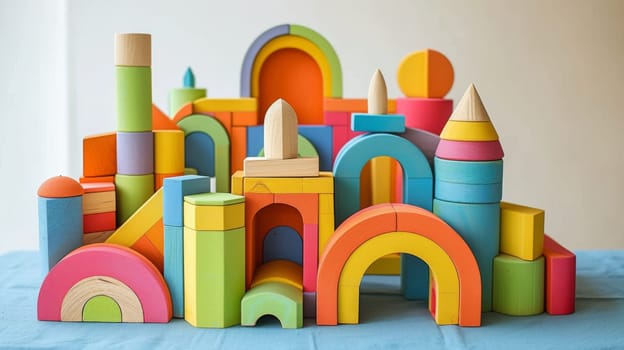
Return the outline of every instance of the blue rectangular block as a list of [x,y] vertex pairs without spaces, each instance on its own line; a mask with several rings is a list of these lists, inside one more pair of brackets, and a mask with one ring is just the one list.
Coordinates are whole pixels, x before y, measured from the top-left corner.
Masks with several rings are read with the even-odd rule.
[[64,257],[73,250],[79,248],[82,244],[83,226],[82,203],[82,196],[59,198],[50,198],[38,197],[39,246],[42,269],[42,272],[45,274]]
[[319,169],[322,171],[332,171],[333,139],[333,131],[331,126],[301,125],[298,129],[300,135],[306,138],[314,145],[319,157]]
[[163,224],[169,226],[183,226],[183,204],[185,195],[189,195],[210,192],[210,178],[206,176],[194,175],[186,175],[184,176],[172,177],[164,179],[163,188]]
[[405,131],[405,118],[403,115],[393,114],[375,114],[353,113],[351,119],[351,130],[358,132],[378,132],[397,133],[401,133]]
[[247,128],[247,156],[254,157],[258,156],[261,150],[263,150],[264,135],[264,131],[263,126],[252,126]]
[[164,225],[164,277],[169,288],[172,300],[173,312],[173,316],[177,318],[184,318],[184,262],[183,226],[170,226]]

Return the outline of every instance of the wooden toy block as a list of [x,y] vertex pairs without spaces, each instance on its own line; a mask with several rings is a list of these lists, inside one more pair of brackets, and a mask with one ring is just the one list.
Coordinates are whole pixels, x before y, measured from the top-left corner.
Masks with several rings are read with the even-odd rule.
[[246,97],[251,96],[251,78],[254,62],[259,51],[270,41],[277,37],[289,34],[289,24],[284,24],[273,27],[267,30],[258,36],[250,46],[246,53],[243,61],[241,73],[240,90],[241,96]]
[[115,33],[115,66],[126,66],[149,67],[151,66],[151,34],[133,33]]
[[117,130],[123,132],[152,132],[152,100],[151,67],[122,66],[115,66],[116,78],[116,104]]
[[90,177],[113,176],[117,171],[116,146],[116,133],[112,132],[109,133],[87,136],[83,138],[83,175],[85,178]]
[[251,286],[252,290],[255,287],[268,282],[278,282],[290,285],[300,290],[303,290],[303,271],[301,265],[287,260],[272,260],[274,261],[267,262],[261,265],[257,268],[252,281]]
[[110,231],[98,232],[94,232],[84,233],[82,243],[83,241],[83,245],[85,245],[97,243],[102,243],[106,241],[113,233],[115,231]]
[[210,192],[210,177],[194,175],[186,175],[173,178],[169,178],[164,181],[163,200],[163,224],[167,226],[176,226],[180,227],[184,226],[184,196],[195,194]]
[[224,231],[197,231],[184,227],[184,314],[185,320],[195,327],[224,328],[239,324],[241,315],[241,300],[245,291],[245,227]]
[[[332,167],[333,141],[332,137],[333,133],[332,128],[328,126],[304,125],[300,125],[298,128],[299,135],[308,140],[312,145],[319,158],[319,169],[323,171],[331,171]],[[308,154],[301,153],[301,142],[299,145],[299,152],[302,157]]]
[[298,148],[297,137],[298,133],[297,126],[297,115],[292,106],[282,99],[278,99],[267,110],[264,121],[264,147],[265,157],[272,160],[277,159],[279,160],[296,158],[298,155]]
[[158,130],[154,132],[154,172],[161,174],[183,173],[185,165],[184,162],[184,147],[185,141],[184,132],[180,130]]
[[288,159],[268,159],[264,157],[247,157],[244,161],[244,177],[311,177],[319,175],[319,157],[304,157]]
[[229,135],[231,131],[231,117],[232,113],[230,112],[211,112],[209,113],[202,113],[212,117],[219,121],[226,130],[228,134]]
[[303,292],[303,314],[304,318],[316,318],[316,292]]
[[542,255],[544,243],[544,230],[545,214],[544,210],[501,201],[500,206],[500,252],[504,254],[511,255],[524,260],[533,260]]
[[[338,321],[339,285],[354,285],[347,283],[340,283],[344,265],[349,258],[363,243],[375,237],[389,233],[392,241],[396,231],[410,233],[415,236],[421,236],[435,243],[450,257],[459,281],[459,304],[458,322],[460,326],[480,326],[481,304],[481,285],[478,267],[470,249],[460,236],[451,227],[429,211],[414,206],[403,204],[381,204],[360,210],[357,214],[350,216],[336,231],[328,243],[320,260],[317,281],[317,324],[322,325],[335,325]],[[406,250],[413,248],[411,244],[400,244],[401,249],[396,252],[420,253]],[[441,316],[439,306],[446,303],[436,299],[435,309]],[[380,252],[380,257],[392,252]],[[362,275],[368,266],[363,266],[361,273]],[[439,267],[430,266],[432,270]],[[344,296],[339,299],[344,300]]]
[[503,158],[504,154],[502,147],[499,141],[461,141],[441,140],[435,153],[437,158],[460,161],[495,161]]
[[502,254],[494,258],[493,271],[493,298],[492,307],[494,311],[504,314],[516,316],[525,316],[538,314],[544,312],[544,258],[542,257],[532,261],[527,261],[508,255]]
[[241,313],[240,317],[242,326],[255,326],[258,319],[265,315],[270,315],[274,316],[280,321],[282,328],[291,329],[303,327],[303,296],[301,290],[286,283],[274,282],[266,282],[255,287],[248,291],[241,300]]
[[422,236],[406,232],[394,232],[380,235],[370,239],[364,243],[353,252],[344,265],[340,276],[338,308],[338,323],[359,324],[359,292],[360,282],[367,268],[377,259],[390,253],[401,252],[412,254],[422,259],[430,266],[432,274],[436,282],[435,299],[437,304],[433,313],[436,325],[459,324],[459,281],[455,266],[451,257],[438,245],[433,241]]
[[181,88],[171,89],[169,96],[169,114],[173,115],[184,105],[189,102],[192,102],[196,100],[201,98],[205,98],[207,94],[206,89],[202,88],[195,88],[195,77],[190,67],[189,66],[185,72],[184,79],[184,86]]
[[85,196],[88,194],[94,193],[107,192],[112,191],[113,193],[115,189],[113,181],[107,181],[105,182],[94,182],[80,183],[80,184],[84,191]]
[[257,108],[257,102],[256,98],[233,98],[229,99],[205,98],[196,100],[193,104],[194,113],[226,112],[256,112]]
[[[339,112],[350,112],[348,113],[359,112],[364,113],[368,111],[368,99],[359,99],[325,98],[323,102],[324,104],[324,111]],[[391,113],[392,109],[390,105],[392,103],[389,99],[388,103],[389,105],[387,111]]]
[[369,86],[367,104],[368,104],[368,108],[367,112],[370,114],[379,114],[384,115],[388,113],[387,108],[388,101],[387,94],[387,89],[385,80],[381,72],[378,68],[374,73],[370,81]]
[[184,160],[186,168],[196,168],[197,174],[201,175],[215,177],[215,159],[214,154],[215,148],[214,143],[210,136],[207,134],[199,132],[195,132],[187,135],[185,138],[185,151]]
[[243,195],[243,187],[244,187],[243,183],[244,179],[242,170],[238,170],[240,171],[235,171],[231,178],[231,193],[237,195]]
[[394,181],[395,178],[392,170],[395,162],[391,157],[377,157],[370,160],[371,184],[371,204],[387,203],[392,202],[391,197],[395,184]]
[[[106,242],[124,246],[131,247],[138,241],[148,232],[154,227],[162,229],[163,197],[163,190],[161,189],[153,194],[136,212],[117,229],[114,234],[109,237]],[[162,245],[159,250],[163,250]]]
[[498,203],[486,204],[470,204],[442,201],[434,198],[433,208],[433,212],[457,231],[462,237],[471,249],[478,263],[481,275],[482,291],[482,311],[486,312],[491,311],[492,301],[492,278],[493,258],[499,254],[500,221],[500,209]]
[[[61,308],[61,321],[70,322],[86,322],[90,321],[103,322],[143,322],[143,312],[140,301],[135,293],[127,286],[115,278],[111,278],[106,276],[91,276],[80,281],[69,290],[65,296]],[[98,297],[104,297],[109,299],[117,310],[118,320],[112,319],[102,319],[103,314],[97,315],[91,315],[92,319],[89,319],[89,309],[95,307],[89,302]],[[91,310],[92,313],[97,310]]]
[[341,112],[325,111],[324,116],[323,123],[328,126],[350,126],[351,120],[351,112]]
[[107,231],[114,231],[116,228],[116,211],[106,212],[91,214],[83,215],[83,227],[82,229],[83,233],[87,233]]
[[315,223],[313,224],[304,224],[303,233],[304,248],[303,253],[303,290],[307,292],[315,292],[317,287],[316,279],[318,268],[318,237],[319,225]]
[[[152,104],[152,128],[154,131],[159,130],[179,130],[175,122],[171,119],[154,104]],[[172,113],[169,115],[173,116],[174,114]]]
[[545,306],[546,312],[552,315],[563,315],[573,313],[575,309],[576,271],[576,258],[575,254],[566,249],[549,236],[544,234],[544,248],[543,252],[545,260]]
[[433,185],[431,169],[423,153],[409,141],[393,134],[368,134],[354,138],[343,147],[334,164],[334,177],[335,197],[340,198],[349,198],[349,200],[340,201],[336,203],[336,224],[340,224],[345,218],[359,210],[360,178],[361,170],[368,160],[381,156],[389,156],[398,161],[403,166],[404,180],[403,190],[405,202],[431,210],[432,189]]
[[446,124],[440,135],[442,139],[457,141],[498,141],[498,135],[491,122],[477,121],[467,121],[449,120]]
[[48,178],[38,189],[38,215],[39,237],[39,248],[42,271],[46,273],[54,266],[68,253],[82,245],[83,224],[82,209],[82,200],[83,190],[80,184],[71,178],[63,176]]
[[482,184],[468,184],[439,181],[435,181],[435,198],[446,201],[474,204],[487,203],[498,203],[502,198],[502,183]]
[[232,127],[239,126],[254,126],[258,124],[258,119],[256,111],[251,111],[247,112],[232,112]]
[[371,114],[353,113],[351,121],[351,130],[359,132],[378,132],[401,133],[405,131],[405,118],[403,115],[393,114]]
[[[158,249],[154,243],[146,235],[142,235],[130,248],[138,252],[152,262],[157,269],[162,273],[164,269],[164,261],[162,249]],[[157,224],[160,226],[161,233],[163,229],[161,221]]]
[[436,180],[453,183],[470,184],[495,184],[502,183],[503,177],[503,160],[489,161],[455,161],[442,159],[435,157],[434,164]]
[[448,59],[440,52],[429,49],[413,52],[404,57],[399,66],[397,72],[397,81],[402,92],[409,97],[442,98],[448,93],[452,86],[454,78],[454,73],[452,65]]
[[[216,181],[216,192],[229,192],[230,166],[230,142],[229,137],[226,131],[218,121],[211,117],[198,114],[194,114],[179,120],[178,125],[185,133],[185,137],[188,138],[190,134],[197,133],[202,133],[210,136],[214,144],[214,154],[208,154],[203,150],[202,156],[214,159],[214,165]],[[188,142],[185,146],[185,152],[191,151]],[[200,175],[209,175],[207,174],[202,174],[200,171]],[[186,163],[187,168],[190,165]]]
[[154,135],[151,130],[147,132],[117,132],[117,173],[125,175],[142,175],[154,173]]
[[164,264],[163,275],[170,289],[173,308],[173,317],[180,318],[184,318],[184,252],[183,227],[175,226],[170,226],[164,225]]
[[401,263],[400,254],[395,253],[380,258],[374,262],[368,267],[366,271],[366,275],[399,275],[401,268]]
[[105,182],[114,183],[114,175],[112,176],[107,176],[87,177],[80,177],[79,181],[81,184],[92,183],[101,183]]
[[[298,146],[298,157],[318,157],[318,154],[314,146],[309,140],[304,137],[300,135],[298,135],[298,142],[297,140]],[[263,157],[264,157],[264,149],[261,149],[259,153],[258,152],[258,156]]]
[[116,210],[115,193],[115,189],[114,184],[110,183],[106,183],[108,190],[104,191],[94,192],[90,192],[90,190],[85,189],[85,193],[83,196],[83,214],[96,214],[100,213],[113,212]]
[[232,143],[231,150],[231,169],[232,173],[235,171],[243,169],[244,160],[247,154],[246,155],[247,144],[246,146],[247,132],[247,128],[239,126],[233,126],[231,132],[231,139],[236,141]]
[[405,124],[408,127],[430,132],[436,135],[440,134],[452,113],[453,109],[453,101],[449,99],[419,98],[396,98],[396,113],[401,114],[405,116]]
[[117,222],[118,226],[122,225],[146,200],[150,198],[154,192],[154,174],[140,175],[127,175],[117,174],[115,177],[117,212]]
[[120,307],[113,298],[102,295],[101,295],[90,298],[85,304],[82,313],[82,321],[87,322],[109,322],[118,323],[122,322],[122,316]]
[[318,219],[319,209],[318,194],[314,193],[275,193],[274,202],[279,203],[286,204],[296,209],[301,216],[304,224],[318,224]]
[[332,172],[326,171],[320,171],[318,177],[307,177],[301,178],[302,184],[302,193],[315,193],[334,194],[334,180]]
[[246,151],[247,156],[257,156],[263,151],[264,143],[264,127],[261,125],[257,126],[251,126],[247,128],[247,138],[246,142],[247,146]]
[[323,252],[325,247],[331,236],[334,232],[334,213],[328,214],[324,214],[320,213],[319,216],[319,229],[318,227],[319,233],[318,240],[319,246],[318,251],[319,249],[319,259]]
[[196,230],[218,231],[239,228],[245,226],[245,212],[244,197],[225,193],[204,193],[202,194],[188,195],[184,197],[184,226]]
[[436,150],[438,147],[440,140],[439,136],[433,133],[426,131],[408,127],[405,132],[398,135],[406,139],[418,147],[423,153],[429,162],[433,168],[433,159],[435,155]]
[[276,260],[286,260],[303,266],[303,239],[295,229],[289,226],[283,225],[281,226],[276,226],[269,231],[264,238],[262,246],[263,246],[262,262],[267,263]]
[[[82,316],[83,305],[94,296],[103,295],[111,297],[120,307],[123,321],[167,323],[172,317],[171,300],[167,286],[162,276],[155,266],[142,255],[128,248],[113,244],[100,243],[82,247],[71,252],[52,269],[43,282],[39,292],[37,304],[37,320],[64,321],[69,313]],[[142,315],[135,317],[137,310],[141,310]]]
[[156,191],[161,188],[164,184],[164,180],[167,178],[183,176],[185,175],[185,171],[180,173],[162,174],[155,173],[154,176],[154,191]]

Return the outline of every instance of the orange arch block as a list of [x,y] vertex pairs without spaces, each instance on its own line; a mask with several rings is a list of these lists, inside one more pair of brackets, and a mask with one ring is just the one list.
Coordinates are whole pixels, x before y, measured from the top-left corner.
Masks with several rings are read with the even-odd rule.
[[[453,263],[459,280],[458,322],[460,326],[479,326],[481,318],[481,281],[480,274],[474,255],[458,233],[442,220],[429,211],[406,204],[380,204],[362,210],[351,216],[339,226],[327,245],[319,263],[317,282],[317,325],[336,325],[338,321],[338,288],[343,268],[351,255],[363,244],[373,238],[391,232],[404,232],[418,235],[430,240],[442,249]],[[429,305],[431,310],[436,312],[438,299]],[[410,253],[409,249],[398,252]],[[437,266],[429,266],[434,271]]]

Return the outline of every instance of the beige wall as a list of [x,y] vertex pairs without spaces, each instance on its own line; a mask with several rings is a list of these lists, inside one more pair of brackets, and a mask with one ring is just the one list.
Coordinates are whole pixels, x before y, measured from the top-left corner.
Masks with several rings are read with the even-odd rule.
[[[413,50],[433,48],[445,53],[454,64],[457,79],[448,97],[457,100],[471,81],[475,83],[498,131],[506,153],[504,199],[546,209],[546,231],[570,248],[624,248],[624,230],[618,226],[624,210],[623,151],[624,117],[620,103],[624,94],[624,20],[624,2],[620,1],[335,1],[192,1],[67,1],[67,26],[68,108],[71,127],[69,143],[70,175],[80,174],[81,136],[115,129],[112,58],[114,32],[151,32],[153,36],[153,98],[165,110],[169,88],[180,86],[184,69],[190,64],[195,71],[198,85],[207,88],[211,96],[238,96],[240,67],[246,50],[259,33],[277,24],[294,23],[308,26],[322,34],[332,43],[342,63],[345,97],[365,97],[370,76],[377,66],[385,73],[391,98],[400,96],[395,77],[396,67],[404,55]],[[44,168],[48,177],[64,169]],[[30,226],[24,234],[37,236]],[[29,200],[35,195],[27,193]]]

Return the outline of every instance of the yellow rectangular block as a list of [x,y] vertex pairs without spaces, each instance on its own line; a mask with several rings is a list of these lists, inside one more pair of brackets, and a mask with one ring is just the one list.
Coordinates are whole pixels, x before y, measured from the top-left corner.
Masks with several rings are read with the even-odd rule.
[[244,176],[249,177],[317,177],[319,174],[319,157],[303,157],[288,159],[268,159],[264,157],[247,157],[244,161]]
[[83,215],[101,213],[112,212],[116,211],[115,190],[111,191],[97,192],[85,193],[83,196]]
[[243,181],[243,174],[242,170],[239,170],[234,173],[231,178],[231,193],[238,195],[243,195],[243,188],[244,190]]
[[524,260],[534,260],[540,256],[543,252],[545,214],[543,210],[505,202],[501,202],[500,233],[500,252],[506,254],[511,255]]
[[319,251],[318,249],[319,256],[319,260],[326,246],[334,231],[334,214],[332,213],[330,214],[319,214],[318,239]]
[[122,245],[127,247],[131,247],[135,243],[155,224],[162,219],[163,201],[163,190],[162,188],[157,191],[127,220],[105,241],[108,243],[113,243]]
[[260,177],[245,177],[243,183],[244,193],[302,193],[303,189],[303,183],[302,178],[282,178]]
[[334,214],[334,195],[332,194],[323,193],[319,194],[319,214]]
[[218,99],[212,98],[203,98],[195,101],[193,104],[193,109],[194,113],[226,112],[255,112],[257,109],[257,100],[254,98],[222,98]]
[[243,203],[221,206],[199,206],[184,202],[184,225],[191,229],[201,231],[218,231],[227,230],[244,227],[245,223],[245,208]]
[[334,183],[333,174],[330,172],[319,172],[319,177],[310,177],[302,178],[303,183],[302,193],[324,193],[328,194],[330,193],[334,193]]

